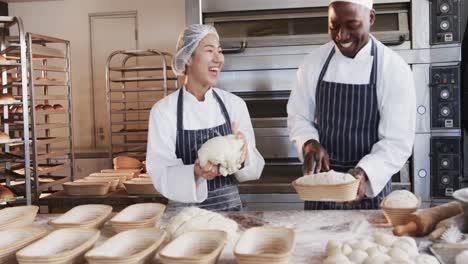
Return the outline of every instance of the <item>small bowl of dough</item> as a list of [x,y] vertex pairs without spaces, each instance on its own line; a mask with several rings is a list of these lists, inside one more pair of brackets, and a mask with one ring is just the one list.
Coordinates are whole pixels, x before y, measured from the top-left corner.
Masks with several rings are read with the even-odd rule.
[[337,172],[331,169],[330,171],[304,176],[295,180],[292,184],[302,200],[311,201],[329,201],[342,202],[351,201],[356,198],[359,185],[359,181],[354,178],[351,174]]
[[420,198],[409,191],[405,190],[396,190],[391,193],[384,199],[380,205],[386,218],[387,218],[388,222],[394,226],[407,224],[409,215],[417,210],[420,206],[421,202]]

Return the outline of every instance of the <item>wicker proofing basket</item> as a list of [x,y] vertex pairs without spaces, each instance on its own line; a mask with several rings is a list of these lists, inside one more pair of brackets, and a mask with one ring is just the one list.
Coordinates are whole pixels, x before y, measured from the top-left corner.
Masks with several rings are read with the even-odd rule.
[[158,193],[155,188],[150,179],[146,178],[134,178],[134,179],[124,182],[124,185],[126,189],[128,194],[133,195],[151,195],[158,194]]
[[109,190],[110,184],[109,182],[67,182],[62,184],[63,187],[66,194],[72,196],[100,196],[105,195],[107,194]]
[[227,240],[227,234],[225,231],[215,230],[204,230],[202,231],[194,231],[186,233],[178,237],[161,250],[159,254],[161,263],[166,264],[212,264],[216,263],[224,247]]
[[116,174],[126,173],[127,175],[130,174],[131,174],[128,178],[127,176],[127,180],[129,180],[132,178],[139,177],[137,176],[141,173],[141,169],[104,169],[100,171],[101,173]]
[[157,249],[164,240],[167,232],[154,228],[146,228],[140,229],[130,230],[117,234],[99,246],[86,253],[85,257],[90,264],[128,264],[151,263],[154,258]]
[[35,206],[19,206],[17,207],[13,207],[0,210],[0,230],[11,228],[21,227],[26,226],[32,224],[37,214],[39,207]]
[[410,214],[417,211],[420,206],[421,202],[421,198],[418,196],[418,203],[417,207],[413,208],[394,208],[386,207],[384,206],[385,202],[385,198],[380,205],[387,220],[392,226],[403,225],[407,224],[409,219],[408,218]]
[[76,228],[68,228],[54,231],[42,239],[28,246],[17,252],[16,256],[19,264],[40,264],[44,263],[51,264],[68,264],[83,263],[84,259],[84,253],[90,249],[100,236],[100,232],[94,229]]
[[92,204],[84,205],[77,206],[68,211],[64,214],[50,221],[49,220],[49,224],[55,228],[70,228],[74,227],[89,228],[100,228],[105,222],[108,218],[112,212],[113,207],[108,205]]
[[117,177],[120,179],[118,184],[118,188],[124,188],[123,183],[124,182],[128,179],[132,179],[133,177],[133,173],[103,173],[99,172],[101,173],[93,173],[87,176],[88,177],[96,178],[101,177],[105,178],[110,177]]
[[359,185],[359,180],[354,181],[349,183],[344,184],[330,185],[306,185],[298,184],[293,180],[292,184],[301,199],[307,201],[326,201],[343,202],[355,200],[356,198]]
[[156,203],[141,203],[128,206],[110,220],[113,229],[116,233],[132,229],[143,228],[149,228],[154,227],[157,221],[161,218],[164,213],[166,206],[162,204]]
[[23,248],[33,242],[41,238],[47,234],[47,229],[43,227],[35,226],[30,226],[26,227],[16,228],[0,231],[0,264],[5,264],[16,263],[16,257],[15,253],[19,250]]
[[117,188],[122,188],[122,178],[117,176],[102,177],[88,176],[83,179],[75,181],[76,182],[84,181],[91,182],[108,182],[110,183],[109,188],[109,192],[112,192],[117,190]]
[[234,250],[234,254],[239,264],[283,264],[288,263],[288,260],[294,249],[295,241],[295,234],[293,229],[282,227],[255,227],[247,230],[241,237],[237,243]]

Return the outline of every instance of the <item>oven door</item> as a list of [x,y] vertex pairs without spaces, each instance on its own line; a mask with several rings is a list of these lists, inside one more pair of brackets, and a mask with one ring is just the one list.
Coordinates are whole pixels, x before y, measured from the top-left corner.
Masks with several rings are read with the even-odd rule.
[[[205,24],[213,25],[218,31],[224,47],[227,52],[236,51],[242,51],[243,48],[288,46],[305,45],[318,45],[326,43],[330,40],[327,32],[328,26],[328,7],[317,7],[312,8],[269,10],[246,11],[215,13],[205,13],[203,19]],[[409,25],[409,3],[398,3],[396,4],[384,4],[375,6],[377,14],[376,22],[372,28],[372,34],[383,43],[387,45],[401,45],[405,42],[410,40]]]

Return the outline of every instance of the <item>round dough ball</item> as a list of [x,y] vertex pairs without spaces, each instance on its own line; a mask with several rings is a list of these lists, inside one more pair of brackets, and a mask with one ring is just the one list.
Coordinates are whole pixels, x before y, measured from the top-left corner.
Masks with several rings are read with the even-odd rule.
[[340,253],[335,255],[329,256],[324,260],[323,264],[351,264],[351,263],[348,258],[344,255]]
[[411,258],[415,257],[419,255],[419,253],[418,249],[414,247],[410,244],[405,242],[401,243],[398,243],[398,240],[393,246],[393,248],[397,248],[404,251],[407,255]]
[[406,252],[407,251],[405,251],[398,247],[393,247],[388,253],[389,256],[394,260],[399,260],[403,261],[411,259],[410,258]]
[[406,243],[410,245],[416,249],[418,250],[418,247],[416,242],[414,238],[408,236],[404,236],[399,238],[398,237],[397,243]]
[[342,253],[342,243],[338,241],[334,240],[329,240],[326,246],[326,252],[327,256],[337,255],[338,254]]
[[368,254],[363,250],[356,250],[352,252],[347,256],[350,261],[357,264],[361,264],[368,258]]
[[363,264],[385,264],[385,262],[391,260],[391,259],[388,255],[384,254],[376,254],[378,255],[371,256],[367,258]]
[[415,264],[439,264],[439,261],[433,256],[425,254],[421,254],[415,258]]
[[371,247],[367,249],[366,250],[367,255],[372,256],[381,254],[385,254],[387,251],[387,250],[384,251],[380,248],[384,248],[387,249],[386,248],[380,245],[372,247]]
[[376,243],[382,245],[386,247],[390,247],[397,241],[397,237],[394,236],[389,234],[383,233],[375,233],[374,235],[374,239]]
[[397,260],[393,259],[389,261],[384,262],[386,263],[384,264],[415,264],[412,260],[408,259],[409,260]]
[[464,264],[468,263],[468,250],[466,250],[462,252],[456,256],[455,260],[455,264]]
[[344,245],[343,243],[342,252],[345,255],[350,255],[348,254],[352,253],[353,250],[351,246],[345,243]]
[[376,244],[367,240],[364,240],[359,243],[354,244],[352,248],[354,249],[352,250],[365,250],[372,247],[376,246]]

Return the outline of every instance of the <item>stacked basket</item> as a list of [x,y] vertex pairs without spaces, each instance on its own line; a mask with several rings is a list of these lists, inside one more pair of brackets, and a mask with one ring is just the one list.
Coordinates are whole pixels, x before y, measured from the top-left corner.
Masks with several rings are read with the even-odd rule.
[[161,218],[164,213],[166,206],[162,204],[156,203],[141,203],[139,204],[135,204],[127,207],[115,216],[110,220],[113,230],[118,233],[127,230],[141,228],[147,228],[154,227],[157,221]]
[[0,210],[0,230],[11,228],[20,227],[26,226],[31,224],[34,220],[38,211],[39,207],[35,206],[20,206],[16,207],[7,208]]

